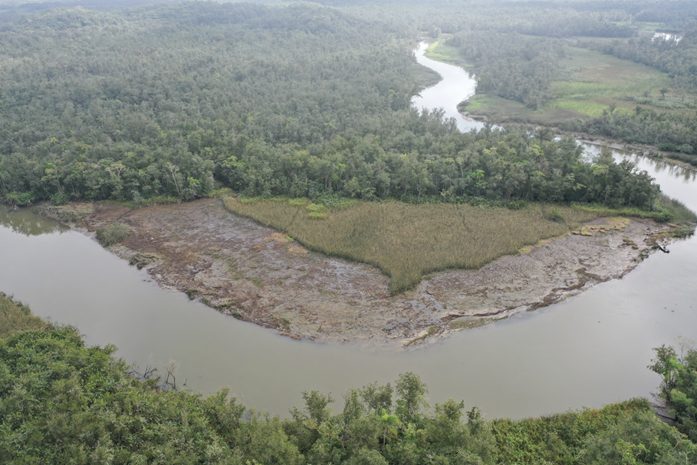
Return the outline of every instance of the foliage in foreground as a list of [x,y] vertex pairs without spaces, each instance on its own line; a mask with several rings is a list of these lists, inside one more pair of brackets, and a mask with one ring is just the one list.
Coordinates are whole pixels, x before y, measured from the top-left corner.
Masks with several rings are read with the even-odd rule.
[[0,462],[7,465],[30,464],[227,464],[309,464],[374,465],[398,464],[469,465],[504,464],[682,464],[697,461],[697,447],[673,428],[657,420],[645,401],[637,400],[592,410],[521,421],[482,419],[476,408],[466,412],[462,402],[449,401],[427,410],[425,385],[413,374],[403,374],[394,385],[372,385],[346,393],[343,409],[334,415],[329,408],[331,398],[314,391],[304,394],[305,408],[292,410],[290,418],[283,420],[251,412],[224,392],[205,398],[185,392],[162,390],[155,381],[140,381],[133,377],[124,363],[113,358],[113,348],[87,348],[75,330],[68,328],[20,331],[0,340]]
[[0,338],[18,331],[27,330],[42,329],[47,326],[42,320],[31,314],[29,309],[25,306],[7,297],[4,293],[0,292]]
[[655,372],[663,376],[663,382],[661,388],[661,395],[669,407],[675,414],[679,429],[693,441],[697,442],[697,349],[690,349],[680,356],[673,347],[662,346],[656,350],[656,358],[650,367]]

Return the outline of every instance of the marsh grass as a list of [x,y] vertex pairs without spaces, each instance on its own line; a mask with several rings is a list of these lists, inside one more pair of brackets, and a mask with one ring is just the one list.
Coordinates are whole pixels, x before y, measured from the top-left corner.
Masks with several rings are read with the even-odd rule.
[[659,222],[670,222],[685,225],[694,229],[694,224],[697,223],[697,215],[686,207],[680,202],[663,195],[658,198],[653,210],[649,211],[636,208],[628,208],[614,209],[603,205],[595,204],[573,204],[574,208],[594,214],[598,216],[620,216],[650,219]]
[[4,337],[18,331],[27,330],[34,330],[46,328],[47,324],[37,317],[33,316],[27,307],[21,304],[16,302],[4,294],[0,292],[0,337]]
[[[652,68],[595,51],[566,45],[564,58],[560,60],[560,74],[551,86],[551,99],[538,109],[531,109],[518,102],[479,92],[462,107],[464,111],[500,122],[527,122],[539,124],[552,125],[601,116],[605,110],[614,107],[619,112],[629,113],[634,111],[637,105],[662,111],[669,111],[681,113],[690,110],[685,106],[695,101],[696,95],[674,88],[668,75]],[[462,65],[462,60],[457,58],[458,52],[440,41],[435,43],[428,53],[432,58]],[[660,89],[665,88],[670,90],[666,98],[661,97]]]
[[390,291],[397,293],[413,287],[428,273],[451,268],[476,269],[503,255],[515,254],[523,247],[551,237],[562,235],[584,222],[599,216],[597,212],[559,205],[533,204],[514,210],[502,207],[478,206],[463,204],[411,204],[395,201],[373,202],[352,202],[331,208],[300,199],[242,199],[228,197],[223,200],[227,209],[284,232],[310,249],[330,255],[375,265],[390,277]]

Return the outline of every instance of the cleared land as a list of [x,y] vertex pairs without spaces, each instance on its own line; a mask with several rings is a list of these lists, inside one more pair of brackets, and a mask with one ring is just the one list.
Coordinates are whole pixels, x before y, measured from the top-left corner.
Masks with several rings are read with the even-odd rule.
[[[686,111],[687,105],[695,101],[695,96],[672,88],[670,78],[667,74],[646,66],[588,49],[565,45],[565,56],[560,62],[560,75],[552,84],[552,98],[539,109],[533,110],[519,102],[480,92],[462,106],[465,112],[499,122],[526,122],[549,125],[585,118],[600,116],[604,110],[614,107],[619,111],[632,112],[637,106],[663,111]],[[428,56],[434,59],[453,63],[467,68],[467,63],[460,57],[456,48],[445,45],[442,41],[437,41],[428,49]],[[664,96],[661,89],[667,90]]]
[[475,269],[503,255],[515,254],[524,246],[534,244],[543,239],[565,234],[582,223],[597,218],[598,214],[576,208],[539,204],[530,205],[518,210],[489,206],[483,207],[464,204],[411,204],[394,201],[380,202],[351,202],[337,208],[330,209],[303,199],[242,199],[230,197],[224,199],[225,206],[234,213],[249,217],[263,224],[284,232],[308,248],[330,255],[375,265],[390,277],[390,290],[394,293],[413,287],[428,273],[451,268]]

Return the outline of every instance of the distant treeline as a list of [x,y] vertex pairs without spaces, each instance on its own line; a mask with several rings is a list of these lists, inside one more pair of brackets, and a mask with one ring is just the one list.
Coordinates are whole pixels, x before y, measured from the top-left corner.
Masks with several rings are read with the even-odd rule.
[[[4,201],[21,205],[47,200],[58,203],[81,199],[139,200],[159,196],[189,199],[208,195],[219,184],[246,194],[318,197],[326,194],[372,199],[391,197],[406,199],[438,198],[449,200],[478,197],[500,200],[583,201],[651,208],[658,189],[650,179],[624,164],[598,168],[582,163],[575,144],[515,131],[484,131],[477,135],[461,134],[438,114],[420,115],[410,107],[410,97],[436,78],[415,63],[411,51],[414,36],[391,23],[377,23],[327,8],[309,6],[267,7],[257,5],[200,3],[101,13],[82,9],[61,9],[0,20],[0,101],[0,195]],[[540,59],[540,70],[527,67],[536,80],[547,73]],[[533,104],[542,96],[529,93],[524,99]]]
[[448,40],[448,44],[457,48],[465,60],[472,65],[472,69],[477,76],[478,90],[520,102],[533,109],[543,105],[550,97],[550,86],[558,71],[558,62],[563,56],[564,52],[562,47],[554,41],[532,38],[516,33],[507,33],[476,31],[469,31],[456,34]]
[[679,42],[668,40],[654,40],[652,36],[644,36],[622,41],[616,41],[594,46],[599,50],[618,57],[647,65],[659,69],[672,77],[676,85],[697,92],[697,21],[688,29],[674,32],[680,38]]
[[[572,1],[513,4],[494,4],[488,9],[474,6],[468,17],[460,17],[454,12],[450,18],[434,19],[433,31],[450,33],[448,44],[456,47],[477,75],[480,91],[523,103],[532,110],[542,107],[551,97],[552,80],[561,79],[558,63],[566,46],[584,47],[659,69],[671,76],[673,88],[693,93],[697,93],[697,3],[683,1],[661,2],[595,2]],[[643,107],[639,102],[635,112],[608,110],[602,115],[562,125],[567,129],[615,138],[632,143],[650,144],[668,152],[676,152],[675,158],[697,165],[697,111],[694,107],[675,111],[670,107],[655,109]],[[681,38],[680,42],[652,40],[652,33],[644,30],[638,21],[662,21],[661,27],[673,28]],[[439,21],[444,27],[437,27],[435,21]]]
[[569,129],[582,131],[592,134],[605,136],[635,143],[652,145],[661,150],[672,152],[671,157],[697,166],[697,113],[679,118],[669,114],[637,107],[634,113],[619,112],[612,109],[604,111],[602,116],[585,121],[581,121],[567,125]]

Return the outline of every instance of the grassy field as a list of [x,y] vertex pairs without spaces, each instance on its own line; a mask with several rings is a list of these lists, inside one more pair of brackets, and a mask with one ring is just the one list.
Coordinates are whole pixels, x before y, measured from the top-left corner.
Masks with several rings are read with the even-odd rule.
[[0,337],[4,337],[17,331],[39,329],[45,328],[47,324],[31,314],[28,308],[14,301],[1,292],[0,295]]
[[468,64],[462,57],[456,47],[451,46],[446,43],[448,36],[444,35],[442,38],[431,43],[426,50],[425,55],[433,60],[455,64],[466,68]]
[[[463,107],[464,111],[499,122],[527,122],[551,125],[566,121],[599,116],[611,106],[620,111],[633,111],[638,106],[666,111],[684,111],[688,103],[694,102],[695,97],[671,88],[671,81],[668,75],[650,67],[617,58],[592,50],[565,45],[565,57],[560,63],[561,71],[558,79],[552,83],[552,99],[539,109],[533,110],[518,102],[483,93],[476,95]],[[427,52],[428,57],[438,60],[453,63],[468,68],[466,63],[455,48],[445,44],[443,39],[432,43]],[[668,90],[664,97],[660,89]]]
[[597,217],[598,213],[579,208],[540,204],[530,205],[519,210],[496,207],[484,207],[462,204],[409,204],[395,201],[375,202],[352,201],[331,209],[302,199],[242,199],[228,197],[223,200],[229,210],[285,232],[308,248],[328,254],[375,265],[390,277],[391,292],[399,292],[415,285],[429,272],[452,268],[477,268],[503,255],[514,254],[527,245],[534,244],[543,239],[561,235],[583,222]]

